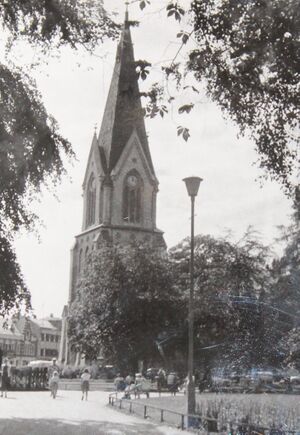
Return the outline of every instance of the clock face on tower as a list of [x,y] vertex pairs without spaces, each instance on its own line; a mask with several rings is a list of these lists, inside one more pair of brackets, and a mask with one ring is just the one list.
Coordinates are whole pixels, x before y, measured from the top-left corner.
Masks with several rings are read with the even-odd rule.
[[127,179],[128,186],[133,187],[135,187],[137,185],[138,181],[137,177],[134,175],[129,175]]

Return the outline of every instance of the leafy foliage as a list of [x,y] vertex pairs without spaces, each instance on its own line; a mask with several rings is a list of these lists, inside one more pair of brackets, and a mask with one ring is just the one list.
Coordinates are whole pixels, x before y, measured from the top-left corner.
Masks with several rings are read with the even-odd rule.
[[167,5],[166,9],[168,18],[169,17],[174,16],[175,20],[180,21],[181,21],[182,16],[185,14],[185,10],[181,7],[177,1],[173,2],[172,1]]
[[182,135],[183,139],[186,141],[188,140],[190,136],[189,129],[185,127],[181,126],[178,126],[177,129],[177,134],[178,136]]
[[138,78],[140,78],[144,81],[147,77],[149,73],[149,69],[147,68],[151,67],[151,64],[148,62],[144,60],[139,60],[135,62]]
[[16,231],[22,226],[29,227],[32,221],[33,216],[27,206],[28,195],[39,189],[41,185],[49,179],[56,184],[64,172],[62,158],[63,153],[71,157],[72,153],[70,144],[57,132],[57,125],[54,119],[48,115],[34,86],[28,77],[16,70],[12,71],[0,64],[1,99],[0,104],[0,145],[1,165],[0,182],[1,186],[0,199],[0,218],[10,230]]
[[[85,275],[79,286],[77,297],[71,309],[70,326],[70,335],[73,346],[91,358],[97,357],[100,349],[110,361],[127,370],[136,369],[138,359],[150,363],[163,357],[165,365],[174,366],[175,358],[178,369],[185,369],[187,351],[190,242],[188,238],[169,250],[169,261],[139,248],[130,250],[107,248],[90,256]],[[290,296],[275,297],[273,272],[269,264],[270,250],[258,241],[250,228],[238,243],[232,243],[228,237],[217,239],[210,236],[196,236],[194,265],[195,293],[194,305],[195,361],[196,367],[234,367],[241,370],[259,366],[278,366],[288,359],[291,350],[286,343],[295,343],[295,337],[288,341],[293,327],[293,316],[282,308],[282,302]]]
[[150,4],[150,1],[148,0],[140,0],[139,5],[142,11],[146,6],[148,4]]
[[[278,341],[279,337],[272,324],[275,315],[268,305],[268,296],[270,281],[270,275],[267,267],[268,249],[256,240],[252,232],[248,231],[238,244],[233,244],[227,239],[215,239],[209,236],[195,236],[195,258],[194,262],[195,296],[194,308],[195,316],[195,333],[196,339],[195,346],[197,365],[237,365],[241,368],[273,361],[276,356],[276,349],[269,345],[270,341],[274,344]],[[189,239],[186,239],[170,250],[170,256],[175,268],[175,278],[180,290],[188,300],[189,278],[189,264],[190,246]],[[269,343],[265,346],[267,339]]]
[[291,224],[286,228],[282,228],[282,240],[285,244],[285,248],[282,256],[280,259],[273,262],[273,271],[274,287],[273,298],[276,303],[278,303],[283,310],[288,312],[293,316],[299,316],[300,310],[300,212],[300,205],[299,186],[296,190],[294,201],[294,211]]
[[91,48],[102,39],[105,37],[115,37],[118,32],[118,27],[107,15],[102,5],[102,1],[84,0],[16,0],[12,1],[0,0],[0,6],[1,10],[0,19],[3,28],[8,30],[10,35],[13,40],[20,38],[25,39],[31,44],[36,43],[44,45],[59,46],[66,44],[75,47],[85,44]]
[[211,0],[193,1],[191,9],[194,19],[194,29],[198,47],[191,51],[189,66],[198,80],[206,79],[208,95],[238,124],[241,132],[249,131],[256,144],[261,166],[275,179],[281,182],[285,188],[290,189],[295,165],[299,165],[299,155],[296,149],[299,144],[299,138],[297,131],[300,112],[299,99],[299,55],[300,17],[298,1],[292,0],[282,0],[276,1],[252,0],[245,2],[234,0],[219,3]]
[[12,246],[6,237],[0,237],[0,269],[1,273],[0,286],[0,298],[1,314],[4,315],[10,312],[14,309],[18,310],[23,307],[30,308],[30,296],[28,290],[24,284],[22,275],[19,267],[17,263],[15,254]]
[[[60,135],[56,121],[47,112],[33,81],[24,71],[3,58],[0,64],[0,235],[0,275],[0,313],[3,314],[13,307],[13,300],[19,306],[22,298],[29,308],[29,295],[22,277],[12,244],[15,232],[22,228],[33,230],[37,217],[31,211],[30,203],[40,191],[42,186],[56,185],[64,173],[64,157],[72,158],[73,154],[70,143]],[[74,48],[83,45],[91,50],[97,42],[105,37],[115,37],[118,33],[118,28],[105,13],[101,2],[76,0],[16,0],[12,2],[0,0],[0,22],[5,35],[8,39],[6,54],[8,54],[14,41],[21,40],[33,45],[38,45],[47,50],[67,44]]]
[[[154,117],[158,114],[162,117],[164,117],[165,113],[167,113],[167,108],[165,104],[164,105],[163,89],[158,83],[154,83],[151,87],[151,89],[147,92],[140,92],[141,96],[148,98],[148,102],[144,111],[145,111],[145,116],[152,118]],[[145,74],[148,74],[149,70],[148,72]]]
[[116,364],[121,368],[136,371],[138,360],[150,361],[156,358],[160,358],[156,342],[160,334],[168,330],[176,321],[175,308],[177,299],[172,287],[172,277],[166,260],[140,247],[136,247],[131,250],[107,248],[91,256],[83,279],[79,286],[77,297],[71,308],[69,327],[69,337],[74,347],[85,353],[88,358],[96,358],[100,350],[111,362]]
[[[167,2],[165,8],[167,16],[174,17],[178,22],[186,14],[189,18],[187,26],[175,35],[182,43],[175,56],[170,63],[162,67],[167,81],[176,74],[177,88],[181,96],[189,81],[193,87],[193,78],[189,77],[190,72],[197,81],[204,82],[207,94],[237,125],[241,134],[249,134],[255,144],[258,156],[258,163],[265,175],[279,182],[287,193],[291,194],[300,169],[299,139],[300,95],[299,87],[300,19],[299,4],[297,0],[278,0],[274,1],[258,0],[241,1],[193,0],[190,5],[182,7],[179,1]],[[175,99],[166,97],[169,103]],[[177,60],[179,52],[181,61]]]
[[285,364],[290,367],[300,370],[300,328],[296,326],[296,328],[291,329],[285,337],[282,344],[286,354]]

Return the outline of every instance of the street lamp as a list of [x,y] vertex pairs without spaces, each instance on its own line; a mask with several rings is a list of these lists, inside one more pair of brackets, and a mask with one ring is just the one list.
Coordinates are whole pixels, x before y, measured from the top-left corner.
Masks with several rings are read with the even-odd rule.
[[191,198],[191,244],[190,267],[190,283],[189,306],[189,330],[188,353],[188,369],[187,392],[187,414],[195,414],[195,386],[193,374],[194,344],[193,334],[194,324],[194,254],[194,208],[195,198],[197,195],[200,184],[202,180],[200,177],[188,177],[183,179],[184,183],[185,182],[188,194]]

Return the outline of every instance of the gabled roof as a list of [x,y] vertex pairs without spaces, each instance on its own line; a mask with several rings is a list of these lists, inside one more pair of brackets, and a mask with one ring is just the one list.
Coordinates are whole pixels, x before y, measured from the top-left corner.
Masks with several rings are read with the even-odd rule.
[[57,330],[57,328],[52,325],[48,320],[42,319],[38,319],[32,318],[29,320],[40,328],[50,329],[55,330]]
[[23,339],[23,335],[22,334],[16,326],[11,320],[8,320],[0,319],[0,338],[5,338],[21,340]]
[[147,138],[144,121],[144,115],[141,103],[132,42],[131,39],[130,28],[127,13],[120,41],[118,46],[113,74],[98,139],[99,146],[104,150],[108,168],[108,173],[110,173],[118,161],[134,129],[136,130],[147,159],[152,172],[155,175]]

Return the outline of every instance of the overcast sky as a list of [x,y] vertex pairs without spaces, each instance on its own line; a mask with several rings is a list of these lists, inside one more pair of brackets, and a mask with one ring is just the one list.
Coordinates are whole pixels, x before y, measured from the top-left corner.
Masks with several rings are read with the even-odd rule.
[[[190,230],[190,202],[182,178],[195,174],[203,178],[196,201],[195,232],[220,236],[229,228],[233,231],[237,240],[250,224],[260,232],[263,240],[271,245],[278,234],[276,226],[288,223],[291,210],[289,202],[275,183],[268,182],[261,187],[257,179],[261,174],[254,164],[257,158],[251,141],[237,137],[237,129],[229,121],[225,121],[216,105],[199,96],[201,101],[188,116],[178,117],[176,112],[165,119],[146,120],[149,142],[156,173],[160,183],[157,210],[157,225],[164,233],[169,248],[188,235]],[[33,307],[38,316],[61,315],[62,309],[68,298],[70,250],[74,242],[74,236],[80,232],[82,217],[82,184],[95,124],[99,130],[113,67],[117,42],[106,41],[92,56],[82,51],[75,53],[68,49],[63,50],[59,58],[53,57],[35,70],[34,75],[48,111],[58,120],[61,131],[72,143],[77,159],[68,169],[68,175],[56,192],[58,199],[45,191],[39,203],[32,205],[44,223],[39,229],[39,239],[33,234],[21,234],[16,241],[17,253],[25,279],[32,294]],[[177,50],[176,35],[183,25],[174,26],[174,20],[166,19],[161,0],[154,0],[152,8],[144,10],[141,26],[131,29],[136,59],[146,59],[156,65],[148,81],[161,79],[158,73],[160,62],[173,57]],[[119,21],[123,21],[124,11],[123,0],[107,1],[109,7],[119,14]],[[176,127],[181,124],[190,128],[191,137],[187,143],[177,136]],[[136,3],[130,6],[130,19],[141,19],[141,14]],[[33,52],[24,53],[24,60],[33,57]]]

